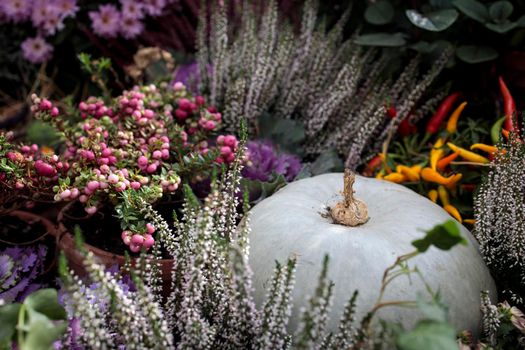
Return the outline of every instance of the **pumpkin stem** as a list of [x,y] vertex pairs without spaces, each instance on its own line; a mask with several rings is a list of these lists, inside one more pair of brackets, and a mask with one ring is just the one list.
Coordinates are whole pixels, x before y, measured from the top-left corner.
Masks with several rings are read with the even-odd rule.
[[357,226],[365,223],[369,220],[367,207],[365,203],[354,197],[353,185],[355,181],[355,173],[348,169],[345,169],[344,176],[344,186],[343,193],[344,199],[336,204],[331,210],[331,216],[335,223],[347,226]]

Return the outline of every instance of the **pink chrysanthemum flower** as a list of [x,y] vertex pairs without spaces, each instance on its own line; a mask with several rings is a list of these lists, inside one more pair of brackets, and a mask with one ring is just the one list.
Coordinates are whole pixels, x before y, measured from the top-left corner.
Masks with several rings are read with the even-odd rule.
[[135,0],[120,0],[122,16],[126,18],[142,19],[144,17],[143,6],[143,5]]
[[146,13],[151,16],[157,16],[161,15],[166,5],[166,0],[142,0],[143,10],[144,8],[145,14]]
[[33,0],[2,0],[0,3],[0,12],[4,15],[6,19],[15,22],[20,22],[26,20],[30,17]]
[[51,58],[53,51],[53,46],[48,43],[41,37],[37,37],[33,38],[28,38],[22,42],[21,47],[24,58],[33,63],[41,63]]
[[89,16],[92,22],[92,27],[95,33],[103,37],[109,38],[116,37],[119,31],[120,24],[121,18],[121,14],[114,5],[100,5],[98,11],[89,12]]
[[121,23],[120,28],[120,32],[123,37],[127,39],[131,39],[136,37],[141,34],[144,28],[143,24],[139,19],[130,17],[124,17]]

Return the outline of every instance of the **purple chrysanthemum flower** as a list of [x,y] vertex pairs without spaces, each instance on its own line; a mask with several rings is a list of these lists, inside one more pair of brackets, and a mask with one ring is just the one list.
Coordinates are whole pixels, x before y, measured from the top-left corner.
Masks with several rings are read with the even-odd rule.
[[100,5],[97,11],[93,11],[89,12],[89,16],[92,22],[92,27],[95,33],[103,37],[110,38],[116,37],[119,31],[121,23],[121,15],[117,8],[113,5]]
[[28,38],[22,42],[21,47],[24,58],[33,63],[41,63],[51,58],[53,51],[53,46],[49,44],[41,37],[37,37],[33,38]]
[[142,4],[134,0],[120,0],[122,16],[126,18],[142,19],[144,17],[143,6]]
[[0,3],[0,12],[4,15],[6,19],[12,21],[16,23],[26,20],[30,17],[33,4],[33,0],[2,0]]
[[142,0],[143,10],[144,8],[145,13],[151,16],[157,16],[161,15],[166,5],[166,0]]
[[124,16],[124,17],[121,22],[120,28],[120,32],[123,37],[127,39],[131,39],[136,37],[141,34],[144,28],[144,26],[142,22],[138,18],[128,17]]
[[297,175],[301,169],[302,165],[298,157],[290,154],[278,154],[274,146],[269,141],[251,141],[247,143],[248,163],[243,170],[242,174],[245,178],[262,181],[269,181],[276,175],[283,175],[287,181],[292,181]]
[[54,3],[56,7],[60,10],[62,17],[63,18],[74,16],[79,9],[78,5],[77,4],[77,0],[54,0]]

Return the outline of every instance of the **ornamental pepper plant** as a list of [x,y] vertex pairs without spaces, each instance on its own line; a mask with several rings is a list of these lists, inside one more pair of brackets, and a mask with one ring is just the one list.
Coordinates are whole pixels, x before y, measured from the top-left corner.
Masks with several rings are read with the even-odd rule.
[[124,194],[129,191],[137,191],[147,203],[155,203],[164,196],[176,193],[182,181],[208,174],[215,164],[230,164],[233,160],[238,141],[234,135],[217,135],[221,122],[221,115],[211,106],[207,106],[203,96],[192,96],[183,84],[179,82],[172,85],[164,84],[160,86],[137,86],[108,101],[93,96],[80,103],[74,113],[63,113],[48,100],[32,95],[32,110],[37,118],[49,123],[59,130],[64,140],[64,147],[58,158],[69,167],[58,178],[58,183],[53,187],[56,201],[80,201],[88,215],[92,215],[105,206],[114,207],[121,222],[123,242],[134,252],[150,248],[154,243],[153,235],[156,228],[142,217],[140,213],[125,206]]

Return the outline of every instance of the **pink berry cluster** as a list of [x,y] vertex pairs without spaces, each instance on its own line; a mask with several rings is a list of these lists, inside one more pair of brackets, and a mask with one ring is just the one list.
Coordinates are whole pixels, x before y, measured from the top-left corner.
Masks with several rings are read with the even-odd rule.
[[[137,86],[108,102],[93,96],[77,105],[81,120],[73,124],[47,99],[32,96],[32,110],[36,117],[53,125],[65,136],[65,147],[62,155],[52,157],[56,162],[49,160],[38,166],[44,170],[48,166],[54,167],[58,183],[54,188],[56,201],[68,201],[77,200],[83,204],[86,212],[93,216],[102,205],[119,206],[124,191],[133,191],[138,194],[148,196],[147,201],[152,203],[164,195],[176,192],[181,184],[181,170],[189,176],[199,175],[195,172],[206,171],[202,166],[212,167],[214,163],[232,163],[238,142],[234,135],[217,135],[221,122],[221,114],[208,105],[202,96],[192,96],[183,84],[176,83],[172,86],[167,84],[142,86]],[[124,223],[123,239],[132,251],[149,248],[154,243],[152,226],[143,219],[136,223]],[[198,155],[206,155],[211,152],[212,156],[204,159],[205,163],[196,171],[181,166],[181,160],[193,158]],[[54,171],[48,169],[49,175]]]
[[128,230],[122,231],[121,236],[124,243],[129,246],[130,250],[135,253],[140,252],[140,250],[144,248],[146,250],[150,249],[154,245],[155,241],[153,235],[155,231],[155,227],[152,224],[148,223],[144,226],[146,226],[146,231],[142,234],[134,233]]

